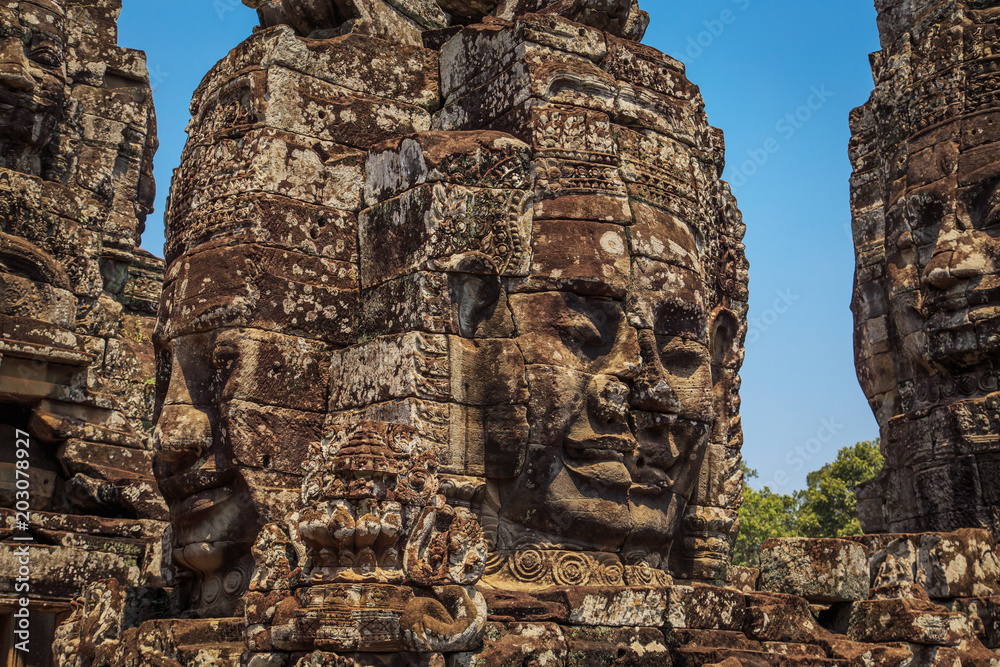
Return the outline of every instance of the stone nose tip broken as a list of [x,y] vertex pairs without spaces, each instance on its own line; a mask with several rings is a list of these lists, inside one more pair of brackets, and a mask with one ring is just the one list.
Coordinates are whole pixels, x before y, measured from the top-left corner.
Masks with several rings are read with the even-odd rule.
[[24,44],[19,37],[11,36],[0,41],[0,86],[20,91],[30,92],[34,90],[36,83],[29,70],[27,60],[24,54]]
[[210,448],[212,443],[212,432],[211,419],[205,410],[192,406],[165,406],[154,430],[152,438],[153,451],[157,457],[168,462],[177,463],[190,458],[198,458]]
[[628,422],[630,388],[625,383],[613,378],[595,377],[590,393],[591,397],[588,402],[588,411],[592,417],[603,425],[613,426],[618,425],[625,427]]

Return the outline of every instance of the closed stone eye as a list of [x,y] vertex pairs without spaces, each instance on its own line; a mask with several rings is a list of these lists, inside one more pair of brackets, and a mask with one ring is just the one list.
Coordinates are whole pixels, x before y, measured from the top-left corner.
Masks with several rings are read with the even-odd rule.
[[1000,223],[1000,181],[998,181],[980,191],[980,194],[973,209],[973,215],[972,222],[977,228],[982,229],[994,226]]
[[557,325],[558,329],[577,343],[583,345],[599,345],[603,343],[603,336],[597,326],[589,319],[582,316],[579,316],[566,323],[561,323]]
[[61,63],[60,55],[54,47],[50,46],[41,46],[36,48],[31,51],[30,56],[31,60],[46,67],[59,67]]

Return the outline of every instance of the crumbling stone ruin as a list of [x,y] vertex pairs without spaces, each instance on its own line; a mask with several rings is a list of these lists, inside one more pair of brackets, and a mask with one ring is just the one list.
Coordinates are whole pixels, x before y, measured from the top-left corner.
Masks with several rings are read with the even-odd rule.
[[[25,0],[0,3],[0,478],[0,657],[12,659],[14,617],[27,593],[31,634],[31,665],[51,664],[50,647],[55,626],[86,583],[113,577],[126,586],[159,582],[161,543],[169,514],[154,481],[146,439],[152,428],[154,370],[152,334],[163,271],[163,262],[137,247],[153,200],[152,159],[157,146],[156,124],[143,53],[116,47],[119,0]],[[19,587],[22,555],[26,547],[30,554],[30,591]],[[30,526],[20,525],[25,511],[30,505]]]
[[875,89],[869,102],[851,115],[852,205],[857,262],[854,302],[858,376],[880,424],[886,467],[877,479],[858,493],[861,526],[868,532],[914,532],[980,527],[1000,536],[1000,365],[1000,311],[998,305],[1000,246],[994,199],[1000,173],[1000,145],[994,126],[1000,119],[994,53],[1000,4],[991,2],[910,3],[878,2],[882,50],[872,56]]
[[[882,50],[871,57],[875,89],[868,103],[851,113],[852,207],[857,266],[853,304],[858,377],[880,425],[885,468],[875,480],[857,491],[860,521],[872,540],[890,544],[881,563],[873,561],[872,611],[895,617],[880,598],[917,610],[927,598],[948,598],[936,583],[943,575],[919,574],[922,562],[939,568],[953,559],[930,554],[951,539],[953,553],[989,542],[986,530],[1000,536],[1000,417],[996,367],[1000,354],[996,300],[998,247],[991,203],[997,182],[997,158],[992,126],[997,117],[993,51],[1000,2],[877,3]],[[996,592],[997,573],[988,565],[949,606],[976,621],[983,602],[970,602],[978,585]],[[942,538],[928,533],[895,543],[887,533],[954,530],[978,528]],[[987,630],[984,644],[997,646]],[[956,572],[973,573],[953,563]],[[962,654],[962,664],[976,660]],[[968,562],[986,562],[981,555]]]
[[[157,333],[160,366],[155,470],[172,515],[178,599],[196,617],[246,616],[246,642],[256,664],[306,652],[466,654],[478,650],[489,618],[487,594],[512,609],[539,604],[525,593],[543,588],[566,596],[588,583],[624,601],[663,598],[657,590],[672,579],[723,581],[732,545],[740,490],[738,388],[747,295],[741,219],[721,174],[723,147],[680,63],[637,43],[645,15],[630,5],[616,19],[576,7],[566,11],[599,27],[572,22],[557,11],[497,18],[469,6],[468,27],[448,27],[440,8],[413,31],[396,29],[394,8],[346,22],[339,14],[313,15],[318,2],[258,6],[263,27],[210,71],[195,95],[191,135],[172,187],[167,220],[167,269]],[[658,620],[640,612],[650,623],[644,643],[664,646]]]
[[[58,573],[97,563],[102,550],[118,554],[128,573],[95,569],[37,603],[49,613],[73,609],[54,634],[53,663],[61,666],[448,667],[511,665],[890,665],[1000,665],[1000,564],[990,506],[989,448],[998,439],[985,396],[912,410],[915,375],[893,385],[874,371],[920,366],[935,383],[964,363],[989,363],[990,352],[940,317],[906,330],[934,299],[896,289],[901,257],[947,264],[925,221],[898,255],[884,252],[888,211],[932,210],[922,185],[947,198],[947,177],[918,181],[937,169],[960,181],[963,133],[941,139],[946,124],[914,131],[891,113],[923,109],[897,77],[936,72],[953,88],[934,112],[963,119],[964,82],[937,62],[992,9],[879,3],[887,51],[874,56],[877,87],[872,103],[854,114],[859,376],[883,425],[890,466],[861,499],[866,537],[770,540],[762,550],[760,571],[730,565],[741,494],[739,388],[749,291],[741,215],[722,175],[725,149],[681,63],[639,43],[649,18],[630,0],[533,2],[249,0],[262,25],[209,72],[194,95],[188,142],[173,180],[166,218],[165,270],[134,247],[151,200],[152,108],[138,56],[112,68],[114,2],[77,0],[50,16],[67,25],[66,53],[100,55],[67,70],[63,105],[29,106],[5,120],[21,182],[75,195],[76,219],[41,196],[26,210],[66,233],[21,234],[23,247],[91,236],[67,231],[95,227],[93,253],[47,250],[55,267],[96,264],[99,290],[79,295],[69,286],[11,259],[4,280],[78,309],[75,318],[24,314],[40,297],[2,302],[40,331],[58,330],[37,373],[58,388],[13,402],[5,418],[56,450],[66,502],[34,517],[30,531]],[[952,273],[949,297],[992,294],[988,276],[967,271],[996,260],[989,234],[966,219],[946,237],[948,256],[967,263]],[[978,469],[977,504],[958,504],[937,479],[957,479],[968,463]],[[82,311],[140,323],[142,336],[88,333]],[[38,31],[40,1],[13,3],[23,44]],[[959,451],[893,432],[925,432],[970,434]],[[47,432],[54,401],[80,420]],[[901,479],[922,479],[907,501],[895,496]],[[0,84],[27,71],[0,62]],[[155,328],[143,305],[159,299]]]

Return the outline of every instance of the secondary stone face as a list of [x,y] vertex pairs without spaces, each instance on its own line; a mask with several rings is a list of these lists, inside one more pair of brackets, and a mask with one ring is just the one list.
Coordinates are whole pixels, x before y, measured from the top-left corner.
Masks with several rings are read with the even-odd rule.
[[882,50],[871,57],[876,86],[870,101],[851,115],[852,203],[857,266],[853,305],[858,376],[879,422],[886,467],[878,479],[858,492],[861,523],[867,532],[887,532],[987,528],[1000,535],[1000,499],[996,492],[1000,455],[997,366],[1000,355],[1000,310],[998,306],[998,229],[992,201],[997,182],[997,90],[991,49],[999,8],[994,2],[956,2],[927,7],[911,3],[878,3]]
[[[116,0],[3,2],[0,14],[0,256],[0,615],[15,611],[24,591],[14,589],[20,564],[16,548],[30,543],[32,552],[31,610],[34,629],[32,651],[40,662],[48,662],[54,614],[67,611],[84,582],[110,577],[131,586],[165,584],[161,573],[162,537],[168,512],[155,486],[147,440],[151,430],[155,372],[151,339],[164,263],[137,247],[154,198],[152,162],[157,145],[152,97],[143,53],[118,47],[116,21],[121,2]],[[17,504],[25,501],[17,464],[29,464],[30,511],[27,530],[18,524]],[[7,632],[0,647],[7,656],[11,635]]]

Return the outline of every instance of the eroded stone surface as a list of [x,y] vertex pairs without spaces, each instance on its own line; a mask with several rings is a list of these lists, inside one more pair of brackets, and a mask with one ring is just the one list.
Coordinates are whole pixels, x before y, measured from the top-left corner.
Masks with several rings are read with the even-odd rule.
[[881,448],[887,459],[882,475],[858,491],[860,520],[866,532],[952,531],[963,527],[987,529],[1000,536],[1000,502],[996,493],[998,438],[997,362],[1000,357],[997,225],[990,202],[997,180],[996,92],[991,47],[995,34],[996,3],[956,1],[933,6],[896,2],[878,3],[882,50],[872,56],[875,89],[869,102],[851,114],[852,205],[857,263],[853,304],[858,377],[881,427]]
[[[775,543],[764,554],[762,572],[728,571],[741,487],[739,389],[748,292],[742,221],[724,181],[722,134],[708,126],[699,94],[678,62],[638,43],[646,18],[633,2],[525,2],[253,0],[263,27],[214,67],[194,96],[189,139],[170,194],[164,288],[156,330],[139,320],[144,337],[155,336],[158,371],[154,460],[142,449],[141,400],[127,391],[153,357],[141,337],[109,334],[107,311],[126,320],[157,286],[153,260],[125,298],[119,292],[127,273],[99,261],[60,265],[79,240],[127,251],[128,219],[101,231],[92,224],[107,190],[99,170],[83,165],[80,184],[97,197],[59,190],[45,174],[64,165],[8,149],[22,174],[13,189],[46,213],[77,224],[44,239],[55,262],[5,278],[4,328],[19,369],[42,350],[50,363],[81,369],[99,356],[118,398],[72,423],[51,395],[30,417],[31,426],[54,442],[80,508],[108,501],[139,515],[152,510],[150,473],[154,473],[172,514],[170,541],[142,551],[157,525],[44,515],[37,534],[80,557],[62,574],[71,584],[129,569],[127,584],[156,577],[158,552],[172,559],[177,586],[169,591],[103,583],[88,589],[55,644],[63,664],[380,667],[482,665],[837,665],[992,664],[996,659],[997,547],[987,531]],[[995,434],[988,373],[970,400],[935,402],[923,423],[888,411],[920,399],[920,377],[932,388],[994,341],[955,334],[966,325],[932,312],[938,289],[989,302],[988,266],[990,235],[938,228],[939,253],[921,233],[882,241],[891,280],[879,282],[877,249],[859,241],[859,361],[890,448],[890,472],[913,468],[913,483],[892,481],[888,504],[862,493],[864,516],[915,508],[879,530],[981,526],[966,515],[989,516],[990,447]],[[959,134],[893,116],[866,125],[904,130],[905,159],[867,172],[869,153],[891,142],[856,144],[855,227],[889,229],[891,202],[878,221],[869,185],[886,172],[904,195],[903,218],[934,215],[950,181],[981,172],[991,129],[973,121]],[[991,8],[963,14],[943,6],[920,19],[988,25]],[[12,127],[22,143],[50,136],[42,114]],[[924,35],[912,37],[950,54],[959,33]],[[886,35],[911,21],[891,7],[880,7]],[[893,385],[884,378],[891,365],[925,369]],[[107,536],[115,537],[115,553],[89,557]],[[952,113],[918,103],[912,117]],[[880,307],[872,284],[896,288]],[[927,281],[914,280],[910,265],[925,260]],[[55,489],[55,476],[40,470],[37,485]],[[30,248],[11,242],[11,256],[31,255]],[[876,59],[876,75],[900,69]]]
[[[85,584],[105,577],[133,587],[165,585],[162,538],[169,514],[153,478],[147,437],[152,428],[155,371],[152,332],[163,274],[163,261],[138,247],[154,198],[152,163],[157,144],[152,96],[143,53],[117,46],[118,0],[3,2],[0,11],[0,260],[0,488],[0,613],[12,613],[27,595],[36,628],[32,650],[42,662],[52,657],[40,648],[52,639],[54,614],[66,612]],[[33,551],[30,590],[16,588],[25,545]],[[93,641],[100,644],[103,632],[95,630]]]
[[868,555],[863,547],[856,543],[842,540],[792,539],[766,540],[761,550],[761,589],[793,594],[814,602],[841,602],[867,599],[869,590],[869,568]]
[[[996,547],[987,531],[770,544],[760,573],[728,571],[741,492],[739,390],[748,290],[742,221],[724,181],[722,134],[708,126],[700,96],[676,61],[638,43],[645,19],[633,2],[484,3],[253,1],[263,27],[214,67],[194,96],[189,139],[169,199],[166,275],[156,336],[159,374],[154,458],[122,455],[82,432],[67,436],[60,456],[78,476],[155,473],[172,513],[170,555],[179,578],[169,603],[200,619],[131,618],[122,587],[95,587],[59,638],[68,657],[84,625],[110,624],[92,643],[115,664],[302,666],[608,665],[830,665],[991,663],[995,655]],[[72,291],[94,275],[52,271],[44,296],[53,326],[26,332],[25,340],[72,360],[74,340],[65,335]],[[979,413],[965,405],[933,418],[943,431],[959,422],[982,443],[991,432]],[[950,151],[935,142],[911,161],[917,179],[950,162]],[[129,440],[113,414],[98,423],[115,447]],[[921,488],[949,489],[929,466]],[[123,359],[123,345],[105,342],[104,359]],[[67,430],[44,413],[35,420],[55,433]]]
[[[364,664],[368,653],[451,655],[462,664],[508,650],[505,631],[528,638],[550,618],[566,649],[552,660],[589,665],[610,646],[628,664],[652,664],[668,651],[660,629],[669,613],[671,580],[726,582],[740,496],[738,387],[747,309],[747,271],[740,214],[724,181],[722,134],[708,126],[700,96],[675,60],[637,43],[646,21],[635,3],[329,3],[322,0],[255,2],[263,27],[218,63],[195,93],[187,145],[173,182],[167,216],[167,269],[157,330],[159,391],[153,468],[172,512],[174,566],[186,582],[178,597],[191,614],[207,617],[244,614],[252,660],[264,665],[284,655],[303,664]],[[697,626],[696,599],[714,606],[726,628],[743,622],[726,604],[741,594],[705,587],[675,600],[676,613]],[[511,626],[484,626],[490,613]],[[572,625],[596,629],[563,634]]]

